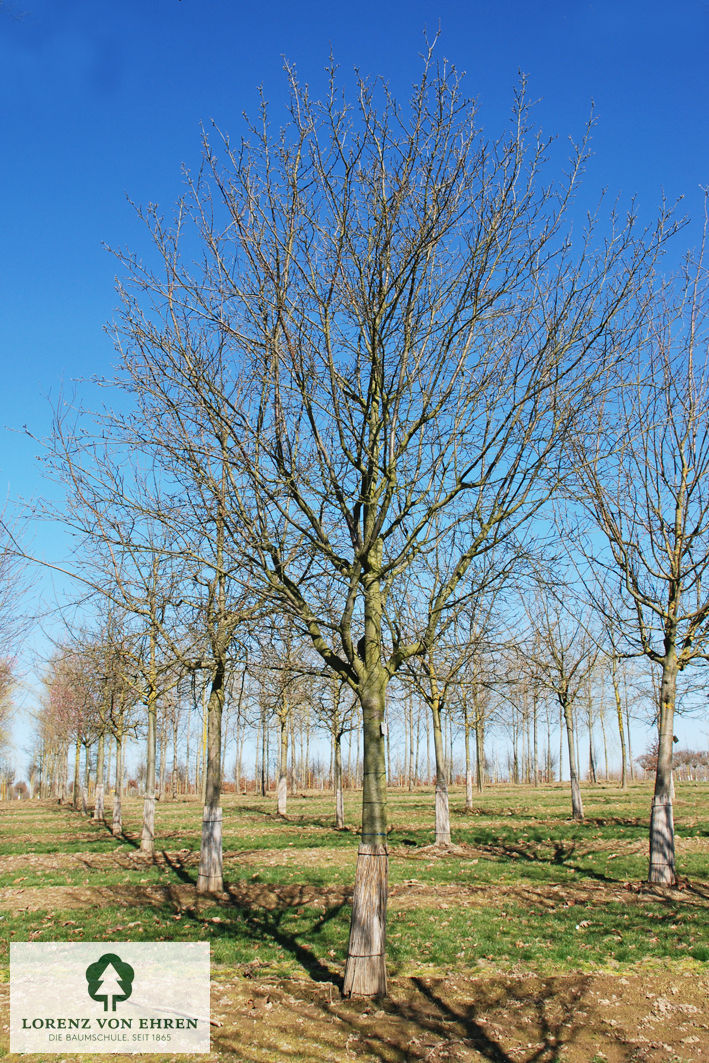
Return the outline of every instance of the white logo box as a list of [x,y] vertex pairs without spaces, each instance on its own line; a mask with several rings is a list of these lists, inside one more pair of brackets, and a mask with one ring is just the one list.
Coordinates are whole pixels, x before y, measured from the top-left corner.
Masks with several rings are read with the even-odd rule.
[[208,1052],[210,1048],[210,959],[208,943],[143,942],[17,943],[10,944],[10,1051],[14,1053],[186,1053]]

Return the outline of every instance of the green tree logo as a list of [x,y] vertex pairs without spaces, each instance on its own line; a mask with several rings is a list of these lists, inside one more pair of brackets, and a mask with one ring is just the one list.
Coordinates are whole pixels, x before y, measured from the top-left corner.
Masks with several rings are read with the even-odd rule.
[[131,996],[134,971],[132,967],[123,961],[116,954],[108,953],[103,955],[86,969],[89,996],[93,999],[104,1003],[104,1011],[116,1011],[116,1002],[126,1000]]

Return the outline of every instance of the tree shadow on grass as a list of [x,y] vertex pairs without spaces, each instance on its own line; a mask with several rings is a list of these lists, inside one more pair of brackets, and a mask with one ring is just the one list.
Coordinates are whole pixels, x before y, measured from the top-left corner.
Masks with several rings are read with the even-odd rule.
[[196,876],[192,874],[186,869],[182,860],[166,851],[161,849],[161,856],[165,863],[183,883],[191,885],[196,885]]
[[504,843],[490,844],[478,844],[474,847],[487,855],[515,860],[523,860],[531,863],[552,866],[562,866],[583,876],[597,881],[616,886],[622,881],[589,867],[572,861],[576,854],[576,843],[559,841],[553,844],[553,850],[549,852],[541,852],[537,849],[530,849],[521,844]]
[[[183,913],[195,923],[202,924],[211,941],[233,937],[236,930],[239,937],[248,936],[255,945],[267,942],[277,945],[297,963],[314,983],[329,983],[342,990],[343,978],[338,968],[329,965],[318,957],[314,950],[300,942],[301,934],[289,930],[284,924],[289,908],[257,908],[237,903],[232,900],[227,904],[220,905],[222,922],[216,925],[201,916],[197,909],[186,909]],[[313,922],[308,925],[307,936],[312,937],[321,931],[327,924],[340,915],[345,905],[343,901],[329,907]]]
[[[574,1041],[582,1027],[582,1018],[577,1013],[587,991],[588,979],[580,974],[566,979],[514,978],[491,974],[489,978],[446,980],[417,977],[393,983],[390,997],[378,1001],[327,999],[319,987],[300,987],[284,993],[272,985],[257,987],[245,1005],[259,1016],[252,1033],[263,1053],[277,1048],[278,1060],[307,1058],[316,1061],[355,1057],[397,1063],[486,1060],[490,1063],[555,1063],[566,1045]],[[228,1056],[243,1050],[243,1019],[231,1010],[227,1028],[212,1036],[212,1047]],[[266,993],[268,1011],[261,1010]]]

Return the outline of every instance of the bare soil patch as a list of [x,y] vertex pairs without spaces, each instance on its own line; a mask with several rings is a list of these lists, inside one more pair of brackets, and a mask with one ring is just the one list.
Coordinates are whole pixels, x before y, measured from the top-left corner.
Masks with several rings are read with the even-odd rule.
[[[105,904],[156,907],[171,904],[176,911],[219,905],[263,908],[271,910],[310,905],[328,907],[350,902],[352,885],[326,887],[303,883],[273,884],[238,879],[219,895],[199,896],[193,883],[112,884],[104,887],[83,885],[13,886],[0,889],[0,910],[13,912],[91,908]],[[640,884],[585,880],[561,884],[541,883],[428,884],[412,878],[390,887],[390,906],[394,911],[426,907],[499,907],[503,899],[530,908],[549,911],[572,905],[601,905],[608,902],[630,905],[648,900],[671,901],[689,908],[709,908],[709,891],[685,881],[674,889]],[[33,871],[68,869],[98,870],[104,868],[134,870],[140,867],[156,866],[183,872],[196,868],[199,854],[185,851],[169,852],[164,851],[148,859],[141,853],[91,854],[80,853],[10,857],[3,861],[5,868],[11,870],[9,861],[18,861],[16,868],[31,866]],[[309,851],[260,850],[238,855],[238,862],[269,866],[308,862]],[[312,851],[313,864],[323,860],[321,849]],[[228,881],[229,859],[225,863],[225,875]]]
[[[546,979],[524,972],[503,975],[493,971],[475,977],[395,979],[390,986],[390,996],[384,1001],[344,1001],[334,983],[315,983],[299,979],[276,982],[258,978],[258,963],[241,970],[218,972],[212,984],[212,1052],[203,1058],[210,1063],[236,1059],[245,1063],[281,1063],[286,1060],[321,1063],[345,1060],[391,1063],[592,1063],[702,1063],[709,1055],[709,981],[687,971],[672,975],[658,970],[621,975],[576,973]],[[6,1030],[9,1019],[9,986],[0,985],[0,1015]],[[62,1056],[87,1063],[89,1056]],[[111,1056],[117,1062],[135,1057]]]

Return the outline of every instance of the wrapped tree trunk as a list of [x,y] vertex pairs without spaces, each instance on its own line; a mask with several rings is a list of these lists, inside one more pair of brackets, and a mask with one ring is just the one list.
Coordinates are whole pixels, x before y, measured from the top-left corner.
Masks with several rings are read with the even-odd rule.
[[120,718],[116,729],[115,742],[116,746],[115,753],[115,782],[112,817],[112,835],[120,835],[122,832],[122,787],[123,765],[123,745],[122,718]]
[[80,761],[81,739],[81,733],[79,730],[76,737],[75,746],[74,775],[73,790],[72,801],[74,808],[78,808],[80,787]]
[[[147,680],[147,696],[146,700],[147,718],[146,776],[141,843],[141,851],[151,855],[154,851],[155,817],[155,792],[156,770],[158,663],[156,601],[155,594],[151,592],[150,602],[149,650]],[[157,586],[158,574],[158,560],[155,554],[153,562],[153,589]]]
[[140,850],[151,855],[154,851],[155,817],[156,748],[156,691],[152,683],[148,691],[147,705],[147,719],[146,776],[141,843]]
[[380,676],[378,681],[367,685],[360,697],[362,707],[364,736],[362,835],[358,851],[353,897],[352,915],[343,991],[345,996],[384,996],[387,991],[385,954],[386,934],[386,914],[388,887],[388,868],[385,747],[383,731],[385,680]]
[[572,706],[562,693],[560,700],[563,713],[568,745],[569,768],[572,804],[572,816],[574,820],[580,821],[584,819],[584,814],[577,768],[573,712]]
[[435,795],[435,844],[441,846],[447,846],[451,844],[449,803],[445,764],[445,757],[441,724],[440,706],[436,696],[431,704],[436,772]]
[[279,768],[277,790],[277,810],[279,815],[285,817],[287,813],[288,771],[288,735],[289,713],[286,701],[281,704],[278,715],[279,727]]
[[105,735],[102,729],[99,735],[98,744],[96,774],[96,785],[94,815],[94,820],[101,821],[104,819],[104,753]]
[[660,707],[658,753],[655,784],[650,823],[649,882],[670,886],[676,885],[674,830],[673,819],[672,786],[673,725],[678,666],[675,650],[671,648],[667,651],[663,664]]
[[220,653],[216,662],[208,704],[207,759],[205,778],[205,797],[203,813],[199,871],[197,886],[197,892],[221,892],[223,888],[222,812],[220,803],[221,795],[221,737],[224,694],[225,656]]
[[90,748],[87,740],[84,744],[85,759],[84,784],[82,788],[82,811],[84,814],[88,814],[89,791],[90,783]]
[[463,700],[464,720],[464,737],[465,759],[465,773],[466,787],[465,812],[472,812],[473,806],[473,783],[470,744],[470,725],[469,710],[467,698],[465,695]]

